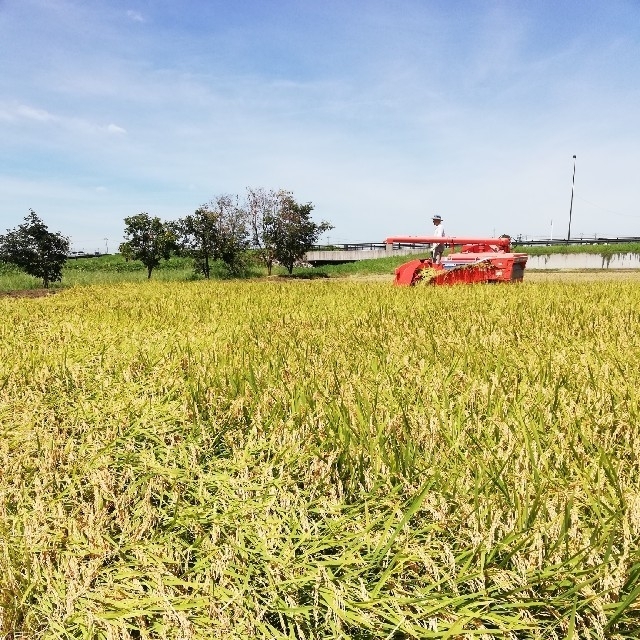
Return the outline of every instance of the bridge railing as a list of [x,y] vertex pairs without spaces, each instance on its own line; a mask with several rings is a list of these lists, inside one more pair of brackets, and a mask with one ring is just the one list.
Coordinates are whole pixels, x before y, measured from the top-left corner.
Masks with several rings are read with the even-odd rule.
[[558,246],[570,244],[571,245],[594,245],[601,244],[636,243],[640,243],[640,237],[614,237],[582,236],[578,238],[564,239],[529,239],[518,237],[512,238],[512,244],[523,246]]
[[[578,238],[564,239],[531,239],[520,236],[511,238],[512,245],[525,246],[559,246],[568,244],[579,245],[630,243],[640,243],[640,237],[609,237],[591,236],[593,237],[582,236]],[[317,251],[354,251],[383,250],[387,249],[387,244],[383,242],[365,242],[363,243],[335,243],[323,245],[314,245],[312,250]],[[393,249],[418,248],[423,248],[425,243],[393,243]]]
[[[314,245],[311,250],[314,251],[357,251],[380,250],[387,250],[387,244],[383,242],[367,242],[365,243],[352,243],[321,245]],[[408,248],[423,248],[426,244],[417,242],[411,243],[393,243],[393,249]]]

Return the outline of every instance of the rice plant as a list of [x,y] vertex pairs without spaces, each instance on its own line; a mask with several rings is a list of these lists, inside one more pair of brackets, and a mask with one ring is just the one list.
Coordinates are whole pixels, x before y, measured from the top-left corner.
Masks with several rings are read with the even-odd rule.
[[384,283],[273,280],[258,282],[159,282],[71,288],[44,299],[1,299],[0,354],[0,637],[59,638],[358,638],[635,638],[640,628],[640,332],[640,286],[635,282],[563,283],[399,289]]

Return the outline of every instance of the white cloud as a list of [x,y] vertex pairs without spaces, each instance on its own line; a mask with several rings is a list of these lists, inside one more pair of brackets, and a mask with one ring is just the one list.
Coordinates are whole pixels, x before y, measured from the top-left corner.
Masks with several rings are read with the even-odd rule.
[[131,10],[128,10],[126,13],[127,17],[131,20],[137,22],[145,22],[145,20],[143,16],[139,12]]
[[126,134],[126,129],[122,128],[112,123],[107,126],[107,129],[108,133],[117,135]]
[[126,129],[113,123],[106,126],[80,116],[54,113],[45,109],[24,104],[0,105],[0,122],[13,123],[29,123],[35,126],[42,125],[54,125],[64,131],[83,136],[89,134],[105,134],[120,136],[127,133]]
[[38,109],[25,105],[21,105],[16,108],[15,112],[17,116],[26,119],[42,122],[53,122],[58,120],[58,118],[44,109]]

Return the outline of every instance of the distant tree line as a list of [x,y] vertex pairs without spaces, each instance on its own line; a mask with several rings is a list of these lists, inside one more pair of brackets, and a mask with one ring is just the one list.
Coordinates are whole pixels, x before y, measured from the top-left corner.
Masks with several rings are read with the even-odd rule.
[[197,208],[194,213],[175,221],[164,221],[145,212],[125,218],[125,240],[119,247],[120,253],[127,258],[141,261],[147,269],[148,279],[163,259],[168,259],[172,254],[193,257],[194,270],[206,278],[210,277],[212,262],[221,261],[231,275],[241,275],[248,267],[248,250],[252,249],[267,269],[269,276],[276,262],[284,266],[290,275],[297,263],[325,231],[332,229],[332,225],[325,221],[317,223],[311,219],[312,203],[297,203],[291,192],[248,188],[244,203],[236,196],[222,194]]
[[[146,268],[148,279],[163,259],[168,260],[171,255],[188,256],[193,259],[194,270],[206,278],[210,277],[212,265],[215,261],[221,261],[231,275],[239,275],[246,271],[249,263],[249,249],[263,263],[270,276],[274,264],[279,263],[291,274],[295,265],[314,244],[323,233],[333,228],[327,221],[316,223],[310,218],[314,208],[311,203],[297,203],[291,191],[248,188],[244,203],[236,196],[223,194],[200,206],[193,213],[175,221],[164,221],[145,212],[125,218],[125,241],[118,247],[123,258],[141,261]],[[30,275],[41,278],[45,287],[61,279],[70,246],[69,238],[59,233],[52,233],[34,211],[30,210],[23,223],[0,237],[0,261],[13,264]]]

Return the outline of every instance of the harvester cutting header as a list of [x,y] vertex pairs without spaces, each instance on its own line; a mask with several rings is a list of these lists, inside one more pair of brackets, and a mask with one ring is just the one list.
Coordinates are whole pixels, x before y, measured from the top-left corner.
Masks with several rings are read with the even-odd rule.
[[[462,283],[489,283],[522,281],[528,256],[524,253],[511,253],[511,239],[507,236],[496,238],[451,237],[427,236],[423,237],[407,236],[390,237],[385,240],[386,244],[419,244],[449,247],[454,251],[442,259],[414,259],[396,268],[394,284],[399,285],[414,285],[420,282],[436,285],[446,285]],[[460,247],[459,251],[455,252],[456,247]]]

